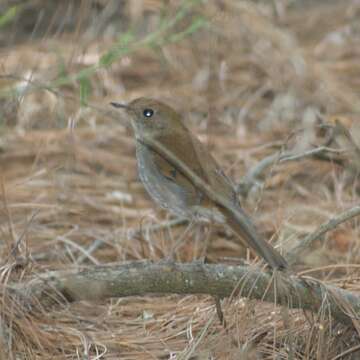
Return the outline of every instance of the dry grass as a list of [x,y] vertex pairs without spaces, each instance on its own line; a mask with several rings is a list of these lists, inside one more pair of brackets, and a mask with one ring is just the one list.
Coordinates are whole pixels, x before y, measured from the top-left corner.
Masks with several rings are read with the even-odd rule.
[[[323,124],[331,125],[335,116],[350,129],[355,141],[360,143],[359,132],[354,130],[360,114],[360,7],[358,1],[295,1],[248,2],[224,0],[192,5],[187,16],[153,40],[145,37],[157,30],[162,14],[172,19],[186,2],[171,1],[165,8],[161,0],[129,1],[121,8],[114,2],[49,2],[50,11],[41,1],[30,2],[7,27],[0,27],[2,48],[0,52],[1,131],[0,146],[1,183],[0,250],[1,257],[0,359],[119,359],[331,359],[359,344],[358,333],[331,322],[327,313],[309,314],[277,308],[272,305],[240,299],[225,301],[223,305],[228,327],[224,330],[217,319],[213,300],[207,297],[177,296],[116,299],[103,303],[78,303],[29,312],[7,289],[5,285],[25,282],[43,272],[146,258],[157,260],[166,257],[187,226],[155,228],[166,219],[166,214],[152,205],[137,179],[132,134],[126,126],[126,119],[116,118],[107,105],[111,100],[124,101],[140,96],[153,96],[164,99],[188,114],[188,123],[210,147],[227,172],[237,181],[262,158],[284,148],[300,152],[325,143],[331,131],[318,128]],[[290,249],[300,237],[314,230],[321,223],[343,210],[359,203],[359,187],[351,151],[339,154],[343,165],[311,158],[276,164],[266,171],[262,186],[252,190],[243,203],[269,238],[278,238],[284,248]],[[359,262],[359,223],[355,220],[341,226],[312,248],[300,260],[296,270],[313,269],[311,275],[358,292],[359,268],[350,266]],[[240,257],[241,250],[224,231],[195,226],[187,232],[176,254],[180,261],[192,261],[206,254],[215,261],[223,261],[223,256]],[[135,45],[117,55],[116,60],[104,66],[98,66],[101,56],[113,49],[121,31],[132,26]],[[22,22],[27,11],[43,8],[45,15],[38,20],[38,29],[30,36]],[[209,20],[208,26],[178,36],[200,18]],[[91,68],[89,76],[78,76],[81,71]],[[8,93],[15,86],[18,94]],[[353,353],[342,359],[360,356]],[[65,26],[60,20],[69,17]],[[80,100],[90,106],[80,106]]]

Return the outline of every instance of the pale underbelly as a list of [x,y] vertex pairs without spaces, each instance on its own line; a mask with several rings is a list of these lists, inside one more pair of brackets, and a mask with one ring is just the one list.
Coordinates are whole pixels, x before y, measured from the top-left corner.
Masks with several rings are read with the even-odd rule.
[[173,181],[163,175],[155,164],[151,155],[148,150],[141,148],[145,146],[138,143],[136,147],[136,154],[138,162],[138,166],[139,176],[145,188],[153,200],[160,206],[179,216],[187,218],[191,217],[186,191],[179,186]]

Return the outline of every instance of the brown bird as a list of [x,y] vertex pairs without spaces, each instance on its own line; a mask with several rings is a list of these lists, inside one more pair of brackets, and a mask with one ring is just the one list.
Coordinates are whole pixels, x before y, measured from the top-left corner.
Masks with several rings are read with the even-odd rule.
[[[169,106],[156,100],[145,98],[138,98],[126,105],[115,102],[110,104],[117,108],[124,108],[129,116],[135,133],[136,141],[136,154],[140,179],[149,194],[156,203],[178,216],[190,219],[196,218],[209,218],[226,223],[238,236],[243,245],[249,247],[265,260],[274,269],[287,269],[287,262],[269,243],[259,236],[252,222],[242,209],[232,182],[223,172],[206,148],[191,132],[183,122],[182,116]],[[218,194],[229,206],[224,206],[223,202],[218,202],[198,185],[182,166],[173,162],[166,156],[165,152],[171,154],[194,175],[200,179],[213,193]],[[149,139],[165,149],[163,153],[152,146]]]

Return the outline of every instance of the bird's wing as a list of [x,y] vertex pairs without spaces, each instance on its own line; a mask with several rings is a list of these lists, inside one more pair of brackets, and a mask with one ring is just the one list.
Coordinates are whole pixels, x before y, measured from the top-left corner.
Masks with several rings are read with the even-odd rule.
[[197,154],[197,158],[202,159],[202,169],[207,175],[209,185],[216,191],[217,191],[223,196],[234,204],[239,205],[238,201],[233,183],[226,175],[211,154],[205,147],[196,137],[192,137],[193,146]]
[[[189,132],[185,137],[183,133],[179,134],[175,132],[170,134],[162,134],[157,136],[156,140],[188,167],[198,176],[207,183],[209,183],[206,173],[205,173],[201,163],[198,158],[198,155],[191,140],[191,135]],[[195,205],[199,205],[203,197],[200,191],[194,186],[193,181],[186,176],[182,171],[167,160],[165,156],[159,153],[155,153],[153,156],[154,161],[162,175],[180,186],[187,195],[187,202],[189,206]]]
[[[221,193],[226,199],[231,200],[233,204],[237,204],[236,195],[234,188],[229,178],[225,175],[208,150],[201,142],[186,129],[188,131],[187,136],[181,135],[176,133],[163,135],[159,135],[156,139],[171,152],[178,157],[178,159],[186,165],[198,176],[204,181],[211,186],[213,190]],[[160,154],[156,154],[154,160],[163,175],[169,179],[174,181],[192,194],[197,193],[202,193],[196,189],[192,181],[178,169],[170,163]]]

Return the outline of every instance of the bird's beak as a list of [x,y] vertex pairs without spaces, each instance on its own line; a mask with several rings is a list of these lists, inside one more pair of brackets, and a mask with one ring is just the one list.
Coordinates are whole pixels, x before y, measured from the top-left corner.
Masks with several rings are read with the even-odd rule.
[[128,105],[116,102],[110,102],[110,106],[111,105],[116,108],[120,108],[129,109],[129,106]]

